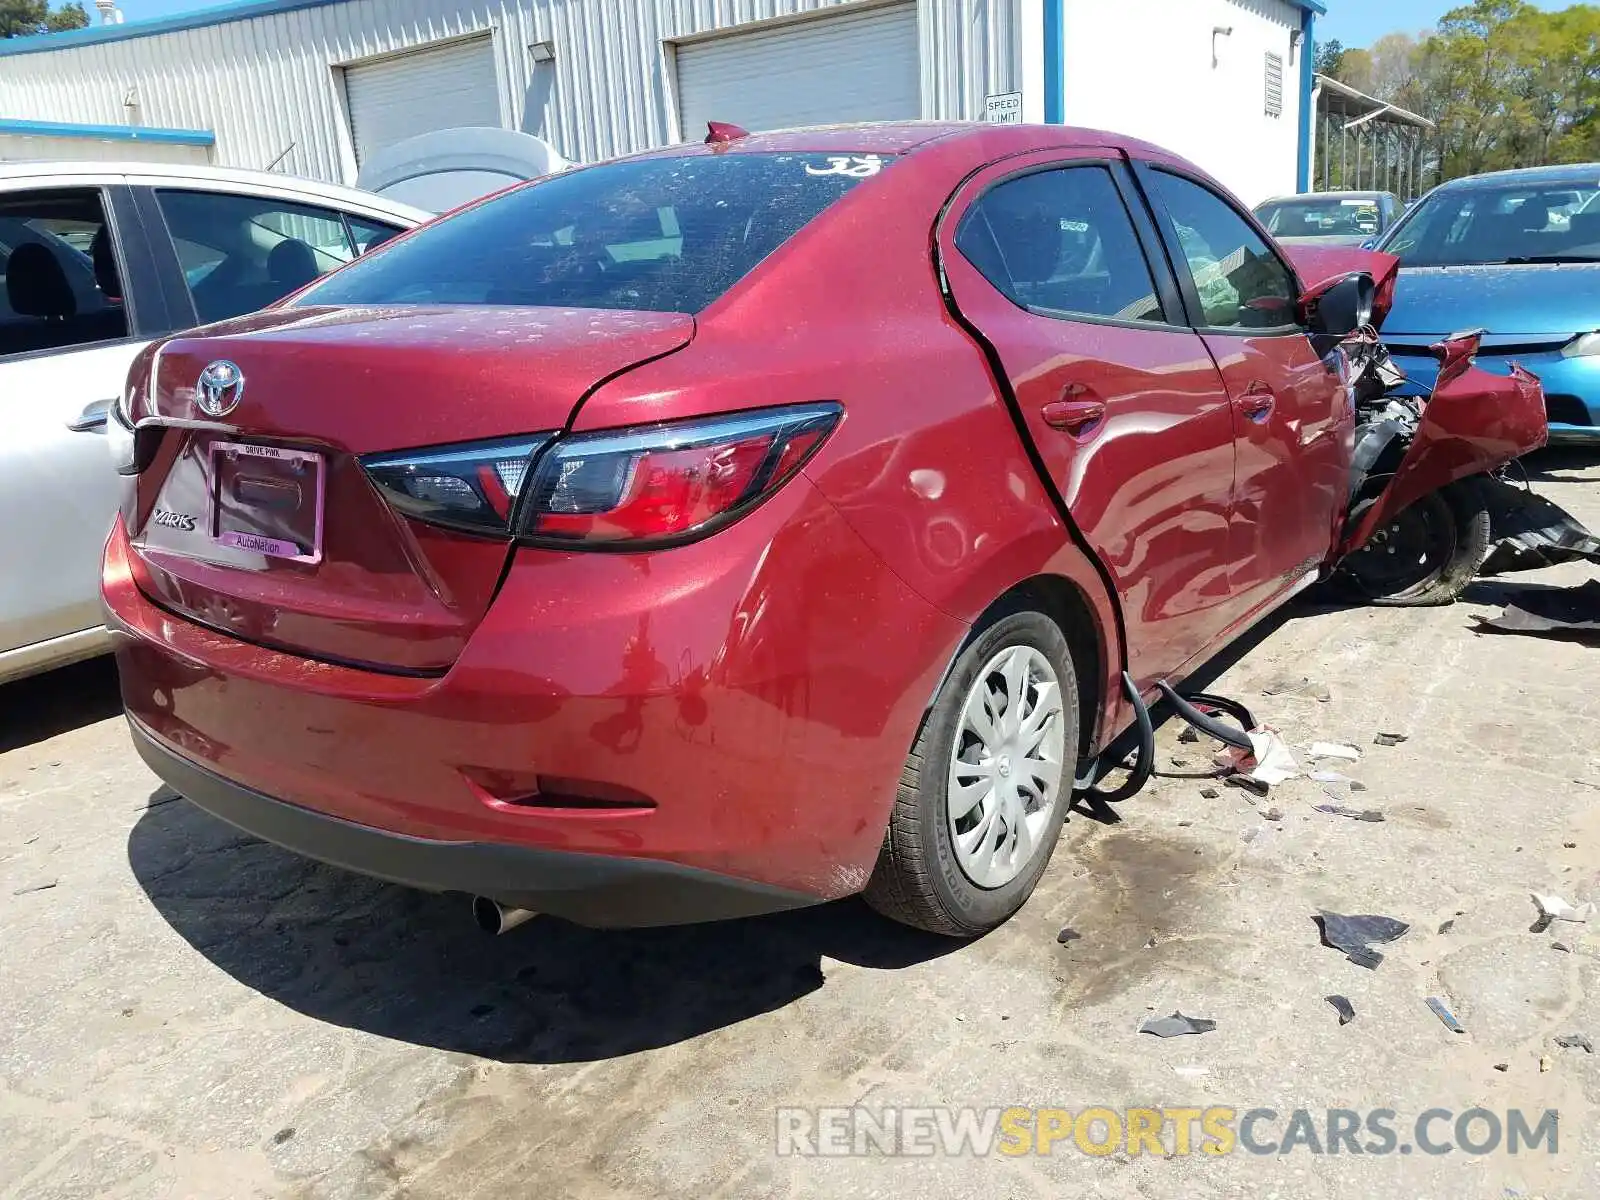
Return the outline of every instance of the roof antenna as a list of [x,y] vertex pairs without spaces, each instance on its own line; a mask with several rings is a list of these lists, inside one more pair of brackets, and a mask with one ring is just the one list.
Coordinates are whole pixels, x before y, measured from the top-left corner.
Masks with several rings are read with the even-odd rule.
[[748,131],[736,124],[714,121],[707,121],[708,132],[704,140],[706,144],[715,144],[731,142],[749,136]]

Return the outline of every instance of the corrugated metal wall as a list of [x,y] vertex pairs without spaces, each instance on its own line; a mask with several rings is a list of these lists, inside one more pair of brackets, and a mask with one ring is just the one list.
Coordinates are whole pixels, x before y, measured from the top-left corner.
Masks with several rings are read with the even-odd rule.
[[[214,130],[216,163],[264,168],[294,143],[279,169],[326,180],[349,180],[353,166],[338,65],[486,29],[494,32],[503,125],[541,134],[568,158],[587,161],[664,144],[674,138],[667,40],[738,24],[793,15],[860,0],[348,0],[250,19],[46,52],[0,57],[0,114],[31,119],[114,124],[129,123],[124,97],[136,95],[138,124]],[[985,94],[1020,88],[1019,0],[918,0],[924,118],[981,118]],[[536,65],[527,48],[540,40],[554,44],[555,61]]]

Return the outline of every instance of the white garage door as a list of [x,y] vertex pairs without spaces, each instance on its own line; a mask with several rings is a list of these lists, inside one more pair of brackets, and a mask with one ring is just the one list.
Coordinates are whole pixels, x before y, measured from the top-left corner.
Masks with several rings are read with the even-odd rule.
[[676,49],[680,128],[687,141],[703,138],[708,120],[727,121],[751,130],[857,121],[915,119],[921,115],[916,5],[911,3],[817,17],[760,30],[681,44]]
[[483,36],[345,68],[345,84],[354,147],[358,165],[376,150],[421,133],[464,126],[501,126],[499,92],[491,36]]

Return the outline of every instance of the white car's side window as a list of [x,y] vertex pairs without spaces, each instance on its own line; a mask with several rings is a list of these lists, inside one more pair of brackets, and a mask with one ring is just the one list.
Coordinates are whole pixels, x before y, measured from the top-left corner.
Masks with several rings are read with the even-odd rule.
[[69,188],[0,194],[0,357],[118,340],[130,334],[121,280],[101,192],[95,188]]

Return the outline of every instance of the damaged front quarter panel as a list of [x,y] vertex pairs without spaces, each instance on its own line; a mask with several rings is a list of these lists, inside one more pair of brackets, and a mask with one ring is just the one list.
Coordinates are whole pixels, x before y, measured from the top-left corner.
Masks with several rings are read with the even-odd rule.
[[[1352,505],[1338,551],[1341,556],[1360,548],[1408,506],[1455,481],[1494,470],[1547,443],[1548,429],[1543,392],[1538,379],[1515,364],[1507,376],[1494,375],[1472,364],[1480,335],[1473,333],[1450,337],[1432,348],[1442,365],[1431,397],[1418,401],[1382,396],[1363,406],[1358,431],[1357,466],[1359,477],[1352,481]],[[1376,468],[1393,457],[1393,447],[1415,421],[1409,443],[1379,491],[1369,486],[1382,480]]]

